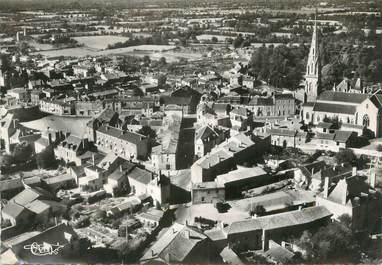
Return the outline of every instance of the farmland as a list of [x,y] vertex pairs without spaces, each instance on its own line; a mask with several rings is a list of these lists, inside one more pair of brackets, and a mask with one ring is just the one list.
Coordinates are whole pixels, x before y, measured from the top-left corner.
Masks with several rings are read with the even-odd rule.
[[77,41],[79,44],[83,44],[84,46],[92,49],[101,50],[108,48],[108,45],[111,45],[120,42],[124,42],[128,40],[129,39],[128,37],[118,36],[104,35],[100,35],[102,36],[89,36],[73,37],[73,39]]

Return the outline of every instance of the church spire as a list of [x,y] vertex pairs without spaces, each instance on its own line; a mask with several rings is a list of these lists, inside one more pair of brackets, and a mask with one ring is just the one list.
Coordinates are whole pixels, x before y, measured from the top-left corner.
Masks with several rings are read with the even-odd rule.
[[306,100],[309,102],[314,102],[319,94],[320,93],[319,86],[320,76],[319,53],[319,46],[317,30],[317,18],[315,14],[315,17],[311,45],[306,68],[305,83],[305,90]]

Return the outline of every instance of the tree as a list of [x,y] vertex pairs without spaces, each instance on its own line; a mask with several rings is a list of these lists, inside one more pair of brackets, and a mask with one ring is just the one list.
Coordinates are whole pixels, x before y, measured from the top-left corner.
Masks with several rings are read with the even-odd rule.
[[16,163],[21,163],[25,162],[32,157],[32,149],[30,145],[25,143],[20,144],[16,145],[12,153],[12,157],[13,156]]
[[0,156],[0,166],[5,167],[6,167],[6,168],[10,166],[14,163],[14,159],[13,156],[5,154]]
[[265,208],[261,205],[256,205],[256,206],[252,211],[251,209],[250,214],[251,216],[258,215],[256,216],[261,216],[266,212]]
[[147,125],[145,125],[140,129],[139,128],[138,133],[146,136],[150,138],[151,139],[155,139],[157,136],[156,132],[151,127]]
[[166,59],[165,57],[161,57],[159,61],[159,63],[163,66],[167,64]]
[[104,210],[98,209],[100,210],[97,210],[94,217],[99,220],[104,220],[106,217],[106,211]]
[[151,60],[149,56],[147,55],[146,54],[143,58],[143,62],[146,64],[150,64]]
[[[306,251],[305,259],[315,261],[330,263],[337,261],[345,262],[355,262],[359,259],[360,253],[360,247],[356,238],[348,224],[348,222],[335,221],[319,229],[316,233],[312,234],[308,231],[304,231],[300,238],[295,242],[299,247]],[[344,221],[345,217],[341,219]]]
[[48,146],[46,149],[41,152],[37,154],[36,159],[37,164],[39,168],[47,169],[50,168],[57,168],[58,163],[57,162],[54,155],[54,151],[52,146]]
[[357,158],[353,151],[354,150],[348,149],[341,149],[335,156],[336,160],[338,164],[346,164],[355,165],[357,161]]
[[235,48],[239,48],[243,42],[244,40],[242,36],[240,34],[233,42],[234,49]]
[[218,41],[217,37],[215,36],[214,35],[211,39],[211,42],[216,44]]

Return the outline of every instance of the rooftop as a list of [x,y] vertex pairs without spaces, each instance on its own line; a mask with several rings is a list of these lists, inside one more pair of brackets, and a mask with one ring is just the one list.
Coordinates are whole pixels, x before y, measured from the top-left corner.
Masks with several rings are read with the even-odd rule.
[[276,229],[284,227],[290,227],[304,224],[308,224],[315,221],[325,218],[329,217],[333,214],[323,206],[316,206],[312,207],[306,208],[299,210],[282,213],[261,217],[249,220],[246,220],[232,223],[229,229],[229,234],[243,233],[256,230],[269,230]]

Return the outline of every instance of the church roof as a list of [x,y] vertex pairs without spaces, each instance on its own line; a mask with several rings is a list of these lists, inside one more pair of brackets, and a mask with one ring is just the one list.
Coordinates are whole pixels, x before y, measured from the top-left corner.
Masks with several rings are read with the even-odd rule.
[[368,98],[368,94],[351,93],[332,91],[324,91],[319,95],[318,100],[319,101],[324,101],[343,102],[348,103],[359,104],[361,103]]
[[356,111],[356,106],[352,105],[345,105],[338,103],[337,105],[335,102],[331,103],[324,103],[318,102],[314,105],[313,110],[313,111],[322,112],[335,113],[350,114],[354,114]]

